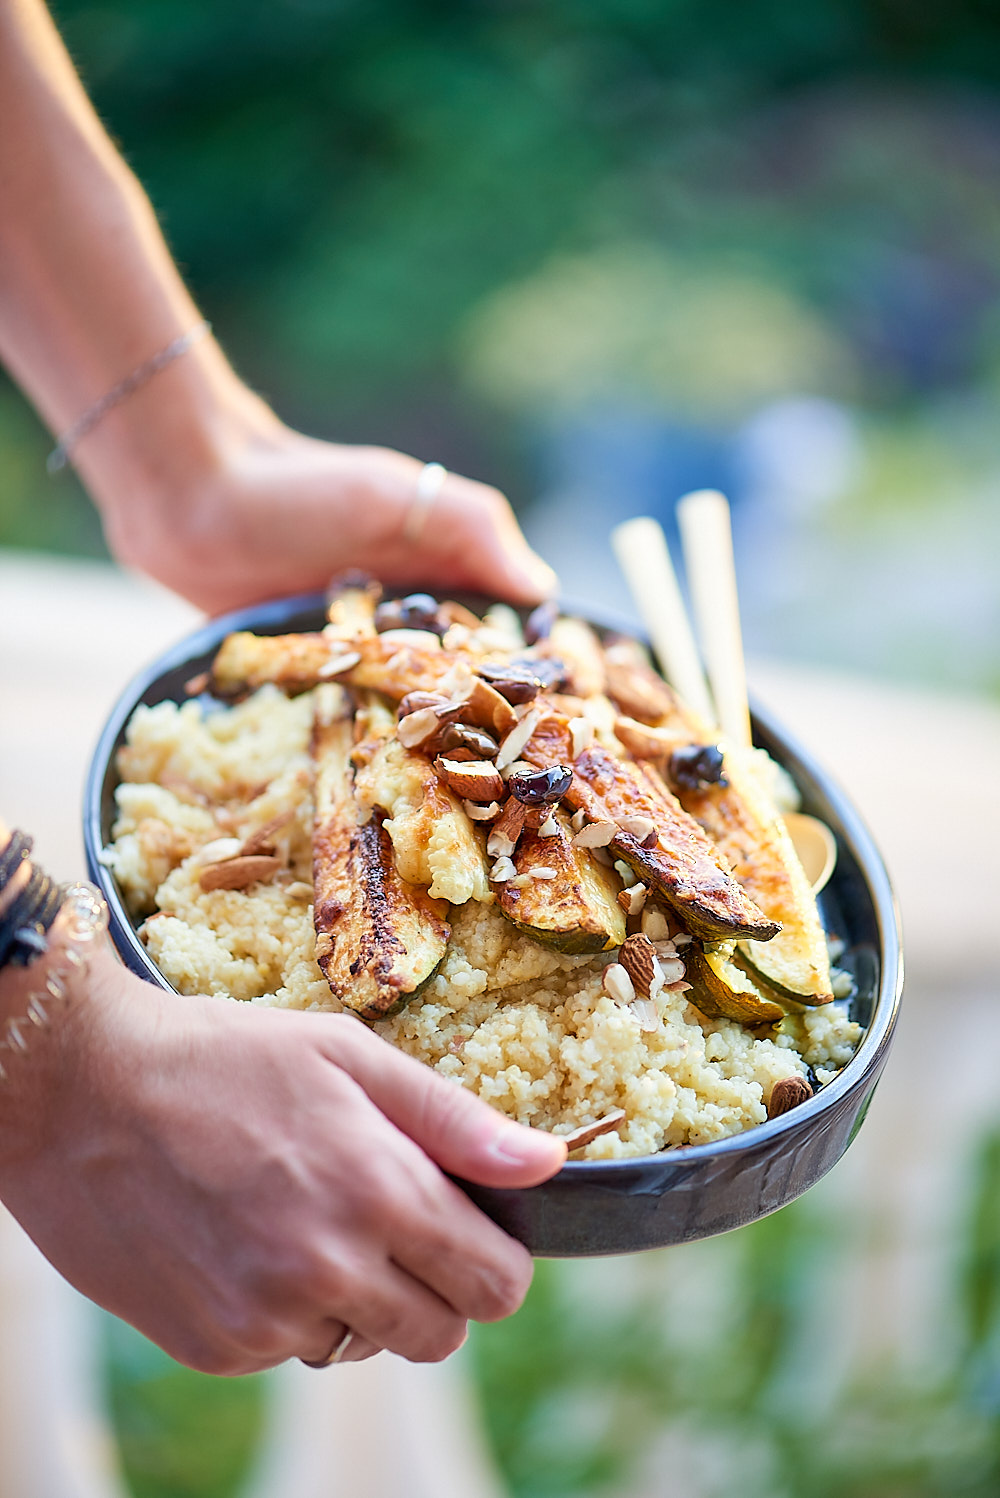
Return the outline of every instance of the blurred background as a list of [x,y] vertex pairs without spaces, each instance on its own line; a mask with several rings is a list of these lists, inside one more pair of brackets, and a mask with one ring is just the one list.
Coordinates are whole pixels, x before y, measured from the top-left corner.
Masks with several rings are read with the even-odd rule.
[[[673,500],[691,487],[721,486],[732,498],[747,649],[779,696],[794,688],[819,758],[828,735],[843,765],[872,770],[866,811],[900,860],[917,936],[909,1033],[891,1070],[892,1100],[829,1182],[773,1220],[698,1248],[594,1265],[541,1264],[527,1307],[509,1323],[477,1332],[470,1364],[502,1483],[515,1498],[666,1495],[909,1498],[1000,1492],[1000,1108],[995,1107],[995,910],[961,883],[966,854],[992,869],[1000,655],[1000,12],[986,0],[466,0],[61,0],[54,12],[102,116],[151,195],[178,261],[236,366],[288,421],[320,436],[393,445],[504,487],[530,535],[576,596],[627,604],[606,544],[610,526],[631,514],[656,514],[671,530]],[[228,1498],[249,1468],[267,1395],[259,1379],[229,1384],[184,1373],[125,1329],[109,1324],[104,1355],[111,1407],[136,1498]],[[47,435],[15,389],[0,382],[0,555],[24,577],[42,553],[106,557],[96,517],[72,477],[46,477]],[[957,1050],[945,1081],[927,1039],[943,1009],[977,1054]],[[947,827],[931,814],[943,782],[956,790]],[[948,878],[927,875],[951,851]]]

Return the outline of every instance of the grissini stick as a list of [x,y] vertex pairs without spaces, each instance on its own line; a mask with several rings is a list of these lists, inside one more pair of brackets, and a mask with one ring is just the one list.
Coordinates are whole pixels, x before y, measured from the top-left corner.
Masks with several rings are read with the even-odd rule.
[[[735,747],[749,748],[752,743],[729,506],[724,496],[716,491],[696,491],[681,498],[677,510],[687,573],[700,640],[723,733]],[[828,882],[836,863],[837,847],[832,833],[825,823],[810,815],[795,812],[785,817],[785,826],[815,894]]]
[[613,548],[665,677],[692,710],[711,726],[716,724],[717,716],[709,695],[697,648],[662,528],[657,521],[644,516],[624,522],[610,533]]
[[697,631],[717,711],[718,726],[734,746],[750,747],[752,741],[728,500],[719,491],[703,490],[686,494],[676,506]]

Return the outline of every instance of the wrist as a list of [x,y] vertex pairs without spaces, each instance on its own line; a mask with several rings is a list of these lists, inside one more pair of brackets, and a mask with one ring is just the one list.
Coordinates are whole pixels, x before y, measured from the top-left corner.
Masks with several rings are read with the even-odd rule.
[[266,444],[284,428],[268,407],[237,376],[211,335],[156,374],[107,413],[74,452],[73,461],[99,509],[109,543],[119,560],[155,574],[165,546],[172,550],[195,547],[216,521],[210,498],[221,487],[219,480],[238,453],[250,444]]

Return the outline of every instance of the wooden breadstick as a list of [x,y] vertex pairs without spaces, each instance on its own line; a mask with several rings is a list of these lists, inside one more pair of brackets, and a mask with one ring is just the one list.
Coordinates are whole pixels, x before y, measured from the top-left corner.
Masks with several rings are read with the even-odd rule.
[[699,640],[717,710],[719,727],[734,745],[749,747],[752,742],[733,550],[729,506],[722,493],[704,489],[684,496],[677,506],[687,576]]
[[697,648],[662,528],[651,518],[641,517],[624,522],[611,532],[612,546],[665,676],[691,709],[712,726],[716,721],[716,713],[710,699]]

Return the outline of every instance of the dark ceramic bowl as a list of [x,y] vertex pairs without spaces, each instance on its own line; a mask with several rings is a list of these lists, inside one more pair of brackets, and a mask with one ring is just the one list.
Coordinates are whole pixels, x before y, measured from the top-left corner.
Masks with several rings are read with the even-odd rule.
[[[803,808],[826,821],[838,837],[838,865],[820,900],[825,927],[843,938],[847,949],[838,962],[853,972],[857,985],[850,1012],[865,1030],[857,1053],[835,1079],[792,1112],[741,1134],[708,1144],[675,1148],[656,1156],[604,1162],[569,1162],[554,1179],[531,1189],[504,1190],[459,1183],[487,1214],[540,1257],[565,1257],[616,1254],[686,1242],[734,1229],[781,1208],[815,1184],[840,1158],[860,1127],[887,1056],[900,999],[902,967],[897,913],[887,875],[874,845],[848,800],[823,772],[762,713],[754,713],[755,739],[790,772],[802,792]],[[213,621],[168,651],[127,688],[112,713],[96,749],[85,789],[84,828],[88,869],[110,904],[110,934],[123,961],[139,976],[169,989],[170,985],[150,959],[128,915],[114,878],[98,859],[114,821],[115,757],[135,706],[183,699],[185,682],[208,667],[223,636],[237,628],[270,634],[317,629],[324,621],[322,599],[308,596],[276,601]],[[630,627],[605,615],[596,622],[612,628]],[[468,598],[469,606],[483,608],[484,599]],[[593,609],[567,607],[567,611],[594,614]]]

